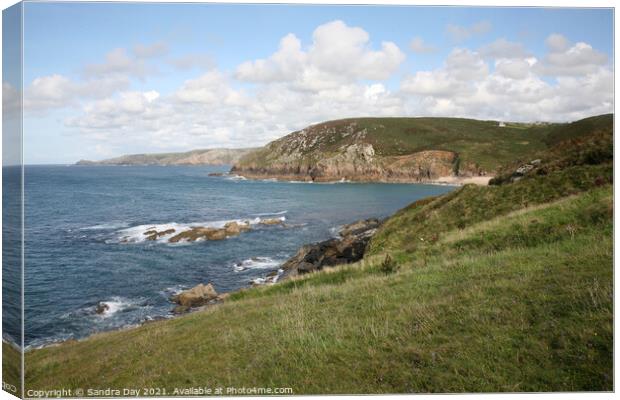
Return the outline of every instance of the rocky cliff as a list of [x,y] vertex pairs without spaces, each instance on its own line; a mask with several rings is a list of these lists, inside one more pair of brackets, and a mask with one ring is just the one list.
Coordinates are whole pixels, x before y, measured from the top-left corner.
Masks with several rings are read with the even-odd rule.
[[[286,180],[323,181],[349,180],[354,181],[415,182],[439,181],[443,178],[484,176],[491,173],[495,164],[487,162],[487,166],[482,165],[472,150],[475,144],[486,141],[484,134],[474,142],[462,143],[468,138],[456,128],[443,129],[431,129],[435,119],[373,119],[367,118],[335,121],[314,125],[286,136],[242,157],[233,167],[231,172],[250,178],[276,178]],[[488,122],[474,121],[483,124],[488,131]],[[471,137],[472,127],[465,127]],[[484,162],[490,157],[479,157]],[[395,125],[394,121],[401,122]]]
[[235,163],[243,156],[257,149],[254,148],[246,148],[244,149],[207,149],[195,150],[187,152],[177,153],[142,154],[124,155],[119,157],[97,161],[81,160],[76,163],[78,165],[230,165]]

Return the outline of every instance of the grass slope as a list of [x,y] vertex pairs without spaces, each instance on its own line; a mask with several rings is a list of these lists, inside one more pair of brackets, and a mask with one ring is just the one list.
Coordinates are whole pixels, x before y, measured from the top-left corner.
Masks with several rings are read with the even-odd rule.
[[[18,348],[8,342],[2,341],[2,382],[8,384],[8,385],[2,389],[16,395],[21,394],[21,354]],[[15,388],[15,391],[10,389]]]
[[[495,187],[465,187],[447,195],[418,202],[394,215],[371,242],[370,255],[360,263],[339,267],[267,287],[240,292],[224,305],[171,320],[148,324],[134,329],[95,335],[87,340],[26,352],[26,389],[58,388],[163,387],[172,395],[174,388],[198,386],[292,387],[295,393],[383,393],[428,392],[613,390],[613,309],[612,298],[613,212],[612,167],[610,162],[597,165],[575,165]],[[399,267],[398,273],[384,274],[380,266],[386,254],[392,255]]]
[[[270,286],[234,293],[226,304],[173,320],[148,324],[131,330],[95,335],[87,340],[26,352],[26,389],[163,387],[170,396],[175,388],[200,386],[219,387],[291,387],[295,393],[362,393],[613,390],[613,348],[613,235],[613,135],[608,126],[592,128],[596,121],[587,121],[579,136],[572,124],[565,133],[554,132],[554,147],[539,152],[542,161],[517,181],[512,183],[513,164],[489,187],[467,186],[443,196],[418,201],[393,215],[372,239],[367,256],[359,263],[330,269]],[[399,272],[386,274],[381,266],[388,253],[396,263]]]
[[[264,147],[241,158],[237,165],[240,169],[248,165],[256,165],[266,168],[280,161],[280,157],[295,149],[302,151],[297,159],[311,165],[326,156],[341,153],[344,146],[359,143],[372,144],[376,154],[383,157],[404,155],[426,150],[443,150],[457,152],[461,163],[465,164],[476,165],[487,171],[494,171],[500,166],[515,160],[524,159],[537,152],[545,150],[559,141],[582,135],[586,132],[611,127],[613,118],[610,114],[586,119],[569,124],[508,124],[501,128],[498,122],[456,118],[359,118],[331,121],[311,126],[302,131],[292,133],[271,143]],[[302,136],[300,132],[304,132],[306,140],[301,140]]]

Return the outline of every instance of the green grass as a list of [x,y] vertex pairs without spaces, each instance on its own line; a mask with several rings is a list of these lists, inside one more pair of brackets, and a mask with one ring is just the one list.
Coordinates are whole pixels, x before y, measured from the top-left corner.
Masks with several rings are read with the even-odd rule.
[[[563,140],[580,137],[601,129],[611,129],[614,117],[610,114],[585,119],[569,124],[508,124],[504,127],[500,127],[497,121],[485,121],[457,118],[359,118],[331,121],[315,125],[306,129],[306,147],[295,158],[295,163],[304,171],[326,156],[341,153],[344,146],[356,143],[365,143],[372,144],[376,154],[382,157],[399,156],[426,150],[443,150],[457,152],[461,166],[471,166],[476,165],[487,171],[494,172],[501,166],[516,160],[526,159],[532,155],[546,150]],[[261,168],[268,168],[275,163],[292,163],[287,157],[293,150],[290,143],[300,135],[295,132],[243,157],[236,166],[241,168],[252,165]]]
[[[401,252],[395,259],[401,268],[397,273],[386,275],[379,270],[383,255],[378,253],[357,264],[332,269],[270,287],[244,291],[222,306],[169,321],[153,323],[130,330],[96,335],[86,340],[26,353],[27,388],[152,387],[231,386],[261,386],[292,387],[296,393],[382,393],[427,392],[612,390],[612,189],[610,185],[577,192],[571,196],[510,211],[495,218],[469,219],[465,228],[448,228],[429,248]],[[463,196],[474,202],[479,196],[468,197],[469,187],[450,195],[443,207]],[[436,208],[438,199],[421,206]],[[413,207],[399,214],[420,213]]]
[[15,395],[21,394],[21,353],[19,349],[12,345],[4,341],[2,343],[2,381],[12,386],[16,389],[15,392],[11,391],[7,386],[4,390]]
[[[390,217],[373,237],[363,261],[293,278],[280,284],[234,292],[225,304],[175,319],[151,323],[132,329],[95,335],[85,340],[26,352],[26,389],[160,387],[172,396],[174,388],[201,387],[291,387],[295,394],[539,391],[612,391],[613,385],[613,151],[609,131],[598,132],[554,144],[557,149],[546,151],[539,169],[516,182],[504,179],[493,186],[465,186],[446,195],[419,200]],[[394,262],[388,274],[384,265],[387,254]]]

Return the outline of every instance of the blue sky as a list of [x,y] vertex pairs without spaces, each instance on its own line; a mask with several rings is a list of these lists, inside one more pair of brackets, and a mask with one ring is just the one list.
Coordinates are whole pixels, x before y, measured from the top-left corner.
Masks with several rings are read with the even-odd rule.
[[127,153],[187,150],[194,148],[255,146],[321,120],[366,115],[434,115],[522,121],[545,120],[566,121],[613,110],[613,12],[608,9],[492,8],[453,7],[347,6],[67,3],[25,3],[24,40],[25,161],[29,163],[69,163],[81,158],[98,159]]

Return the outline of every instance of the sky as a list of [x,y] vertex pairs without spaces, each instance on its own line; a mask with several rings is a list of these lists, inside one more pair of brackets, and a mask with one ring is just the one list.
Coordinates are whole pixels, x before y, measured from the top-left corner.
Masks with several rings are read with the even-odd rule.
[[[326,120],[363,116],[437,116],[516,121],[569,121],[613,111],[613,10],[605,9],[430,7],[400,6],[340,6],[107,3],[26,3],[24,7],[24,63],[23,76],[24,120],[24,157],[26,163],[72,163],[80,159],[100,159],[131,153],[181,151],[199,148],[241,147],[258,146],[306,126]],[[20,85],[5,71],[3,86],[5,102],[18,92]]]

